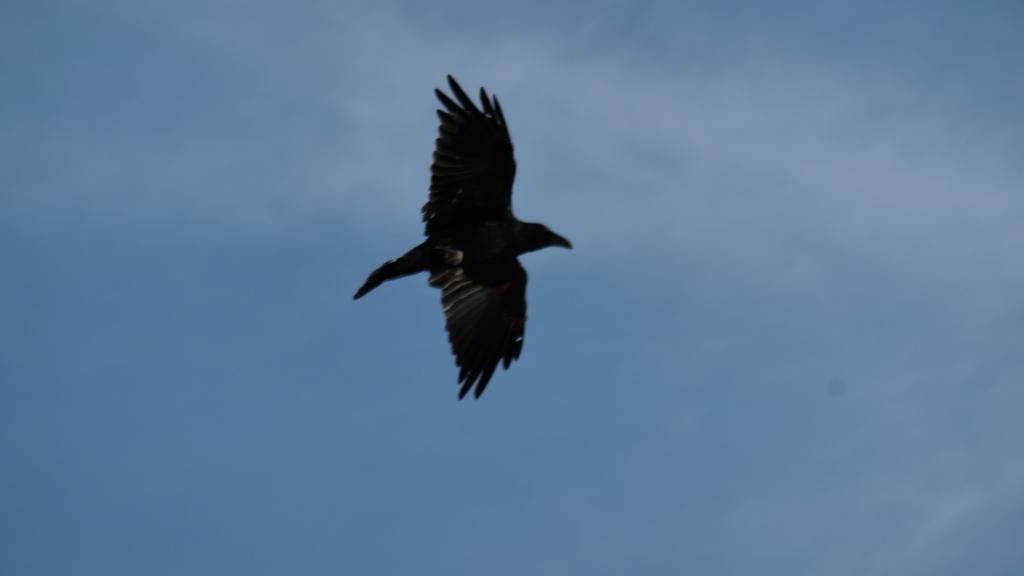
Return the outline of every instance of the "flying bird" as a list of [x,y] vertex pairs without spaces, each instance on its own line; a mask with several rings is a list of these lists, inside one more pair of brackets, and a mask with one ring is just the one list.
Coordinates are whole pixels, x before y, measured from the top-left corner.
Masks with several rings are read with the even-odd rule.
[[429,272],[429,285],[440,289],[448,338],[459,369],[460,400],[475,386],[474,395],[479,398],[500,362],[506,370],[522,351],[526,315],[526,272],[518,260],[519,255],[551,246],[573,248],[570,242],[544,225],[519,221],[512,212],[511,197],[516,165],[508,127],[499,101],[480,88],[480,109],[450,74],[447,78],[453,98],[438,90],[434,91],[443,108],[436,111],[440,121],[431,168],[430,196],[422,209],[426,240],[396,259],[391,259],[372,272],[353,297],[357,300],[386,281],[422,272]]

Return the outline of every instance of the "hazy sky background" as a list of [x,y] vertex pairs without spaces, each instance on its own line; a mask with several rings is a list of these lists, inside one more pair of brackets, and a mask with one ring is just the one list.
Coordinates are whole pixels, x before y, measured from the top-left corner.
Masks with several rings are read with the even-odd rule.
[[[1024,419],[1024,34],[1024,5],[1018,2],[504,2],[363,3],[126,0],[5,3],[0,14],[0,569],[2,575],[540,574],[1017,575],[1024,564]],[[432,91],[449,74],[500,95],[520,162],[514,202],[519,217],[546,222],[577,246],[527,255],[529,319],[521,361],[495,377],[481,401],[460,401],[437,293],[420,277],[385,286],[357,303],[350,296],[373,267],[419,242],[436,123]]]

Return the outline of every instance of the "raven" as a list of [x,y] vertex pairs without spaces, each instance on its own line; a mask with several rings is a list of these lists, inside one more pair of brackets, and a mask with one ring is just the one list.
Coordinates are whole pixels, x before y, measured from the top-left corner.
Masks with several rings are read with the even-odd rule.
[[522,222],[512,214],[511,195],[516,166],[506,121],[498,99],[480,88],[481,111],[450,74],[447,78],[454,100],[439,89],[434,91],[445,110],[437,110],[440,124],[433,157],[429,198],[422,210],[426,241],[374,270],[352,298],[359,299],[385,281],[427,271],[430,285],[441,289],[448,338],[459,369],[460,400],[475,386],[474,396],[479,398],[500,361],[506,370],[522,350],[526,313],[525,287],[528,277],[517,256],[551,246],[572,247],[571,243],[542,224]]

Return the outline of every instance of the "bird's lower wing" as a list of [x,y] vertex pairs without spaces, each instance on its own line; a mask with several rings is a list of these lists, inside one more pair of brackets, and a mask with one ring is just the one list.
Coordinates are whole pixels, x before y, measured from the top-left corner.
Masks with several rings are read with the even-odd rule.
[[500,361],[507,370],[512,361],[519,357],[522,348],[526,316],[525,288],[526,284],[526,272],[516,260],[511,260],[507,270],[502,271],[502,279],[497,282],[488,282],[471,276],[461,267],[449,268],[431,275],[430,284],[442,289],[442,303],[446,319],[446,328],[456,363],[459,367],[460,399],[476,384],[474,395],[479,398]]

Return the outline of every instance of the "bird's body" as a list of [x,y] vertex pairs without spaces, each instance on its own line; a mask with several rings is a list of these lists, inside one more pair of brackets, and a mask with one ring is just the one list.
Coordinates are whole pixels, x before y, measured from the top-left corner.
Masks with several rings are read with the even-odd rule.
[[439,91],[434,91],[446,110],[437,110],[441,123],[433,159],[430,196],[422,211],[427,239],[398,258],[388,261],[373,272],[353,297],[358,299],[385,281],[425,271],[430,273],[430,285],[441,289],[447,330],[460,372],[460,399],[476,384],[475,396],[479,397],[500,362],[506,369],[521,352],[526,316],[525,288],[527,276],[517,256],[549,246],[572,247],[568,241],[543,225],[518,221],[511,211],[511,194],[515,168],[512,146],[501,106],[481,89],[481,112],[451,76],[447,78],[458,103]]

